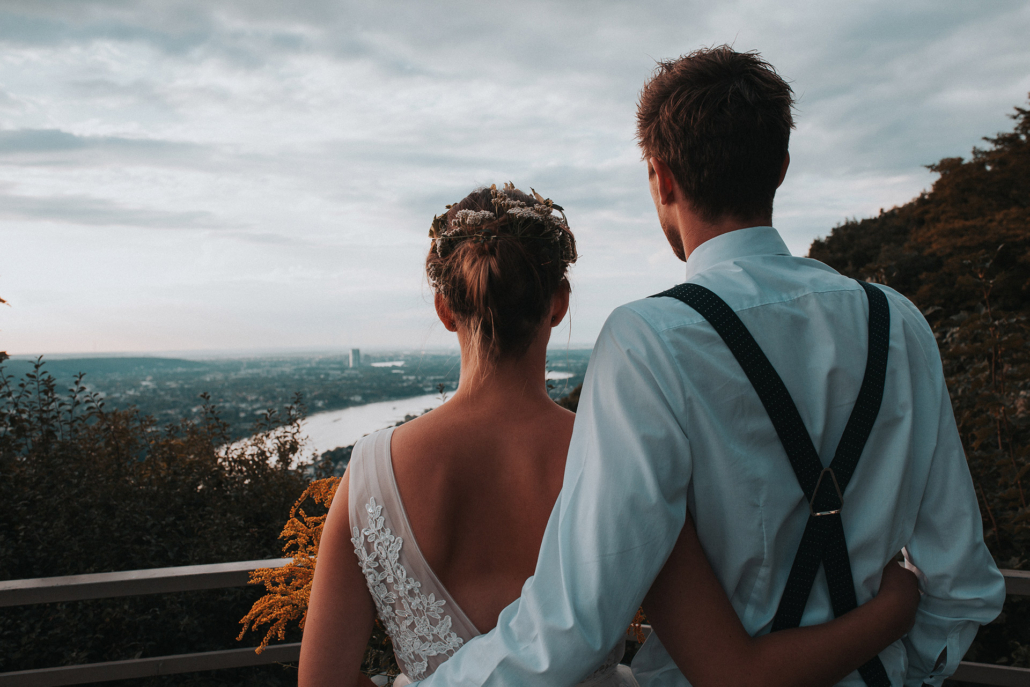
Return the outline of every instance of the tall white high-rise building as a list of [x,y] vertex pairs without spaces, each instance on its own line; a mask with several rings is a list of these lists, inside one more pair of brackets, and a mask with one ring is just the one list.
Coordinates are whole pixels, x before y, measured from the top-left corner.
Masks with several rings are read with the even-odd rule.
[[360,349],[356,348],[352,348],[350,352],[350,358],[349,363],[351,368],[356,368],[361,366],[361,358]]

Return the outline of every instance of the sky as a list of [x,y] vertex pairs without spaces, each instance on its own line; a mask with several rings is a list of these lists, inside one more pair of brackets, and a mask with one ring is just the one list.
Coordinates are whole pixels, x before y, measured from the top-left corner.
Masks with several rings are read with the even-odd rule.
[[0,349],[14,354],[264,350],[417,349],[456,345],[435,317],[423,268],[432,216],[479,186],[512,181],[562,204],[579,243],[580,261],[572,271],[572,317],[554,334],[553,346],[591,344],[612,308],[681,282],[684,272],[659,230],[633,128],[637,96],[658,61],[722,43],[760,52],[792,86],[798,99],[789,173],[775,200],[774,223],[795,255],[848,218],[869,216],[912,199],[934,181],[925,165],[944,157],[965,156],[984,136],[1011,129],[1012,107],[1026,105],[1030,84],[1030,4],[1023,1],[708,1],[427,2],[92,0],[0,0],[0,299]]

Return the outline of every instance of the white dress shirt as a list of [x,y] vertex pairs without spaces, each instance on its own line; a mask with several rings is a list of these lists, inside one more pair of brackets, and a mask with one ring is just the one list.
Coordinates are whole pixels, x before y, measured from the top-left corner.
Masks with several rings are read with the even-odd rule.
[[[674,545],[689,508],[707,557],[747,631],[756,636],[769,631],[809,514],[808,505],[764,407],[731,352],[700,314],[673,298],[649,298],[625,305],[612,312],[595,345],[580,400],[561,494],[548,523],[535,572],[489,634],[473,639],[420,686],[571,686],[589,672],[619,640]],[[886,385],[881,409],[846,493],[842,516],[860,605],[876,594],[884,564],[905,545],[926,579],[914,629],[879,655],[894,685],[940,684],[957,666],[980,625],[998,616],[1004,600],[1004,581],[984,544],[981,517],[953,414],[935,338],[918,309],[897,292],[884,287],[890,305],[891,327]],[[707,286],[734,309],[784,381],[823,461],[828,466],[857,396],[866,365],[868,301],[860,285],[816,260],[792,257],[773,227],[755,227],[726,233],[699,246],[687,260],[687,281]],[[634,659],[633,670],[642,687],[689,685],[653,634]],[[824,573],[820,568],[801,624],[810,625],[833,619]],[[863,685],[855,672],[840,684]],[[934,667],[946,647],[947,662]]]

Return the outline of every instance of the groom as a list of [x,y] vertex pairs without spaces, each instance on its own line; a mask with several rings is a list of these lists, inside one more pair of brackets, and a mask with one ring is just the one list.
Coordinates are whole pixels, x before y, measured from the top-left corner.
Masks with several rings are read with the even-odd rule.
[[[739,317],[779,376],[795,405],[825,483],[807,488],[771,417],[736,356],[702,311],[671,297],[644,299],[615,309],[598,337],[583,388],[561,494],[548,524],[535,573],[489,634],[471,641],[423,683],[424,687],[571,685],[586,676],[621,637],[673,548],[689,511],[709,561],[749,634],[771,631],[800,545],[809,522],[841,522],[858,604],[869,600],[877,590],[882,566],[904,545],[925,576],[917,619],[908,636],[879,655],[887,678],[895,685],[940,684],[957,666],[980,625],[997,616],[1004,598],[1004,583],[983,542],[981,518],[957,431],[934,337],[916,307],[889,288],[864,286],[813,260],[792,257],[771,222],[774,195],[788,169],[792,90],[761,57],[719,46],[661,64],[641,94],[637,127],[660,225],[675,255],[686,262],[686,292],[714,293]],[[886,367],[873,389],[883,397],[840,501],[833,494],[841,469],[827,470],[859,396],[875,336],[887,332],[883,320],[870,332],[872,306],[882,307],[890,330],[881,340]],[[641,686],[688,684],[664,646],[653,634],[632,661]],[[842,572],[827,575],[819,562],[810,592],[803,586],[796,619],[806,626],[831,619],[840,594],[829,591]],[[842,684],[863,684],[857,672]]]

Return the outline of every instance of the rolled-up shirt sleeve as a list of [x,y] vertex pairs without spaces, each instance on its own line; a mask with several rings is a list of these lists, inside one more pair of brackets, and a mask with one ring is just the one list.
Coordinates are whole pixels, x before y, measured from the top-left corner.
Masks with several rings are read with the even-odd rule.
[[999,616],[1005,597],[1005,583],[984,542],[982,520],[976,496],[957,428],[950,398],[942,377],[941,382],[941,414],[936,447],[912,536],[907,548],[912,560],[925,576],[923,591],[914,626],[904,640],[909,663],[905,680],[906,685],[940,685],[944,679],[954,673],[981,626]]
[[589,675],[619,641],[675,543],[685,519],[687,486],[691,475],[690,446],[675,405],[682,402],[681,379],[663,338],[632,308],[622,307],[613,312],[598,338],[586,376],[566,466],[563,488],[546,528],[535,573],[524,585],[521,598],[504,609],[494,630],[471,641],[418,685],[437,687],[553,685],[567,687]]

